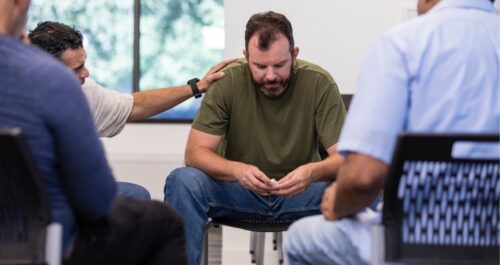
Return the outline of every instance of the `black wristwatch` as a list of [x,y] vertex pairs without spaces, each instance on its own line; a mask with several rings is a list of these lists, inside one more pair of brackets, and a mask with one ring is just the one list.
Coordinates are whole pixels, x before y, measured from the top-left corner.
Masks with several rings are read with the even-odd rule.
[[202,96],[202,94],[197,85],[197,82],[201,81],[197,78],[194,78],[187,81],[188,86],[189,84],[191,88],[194,96],[196,98],[198,98]]

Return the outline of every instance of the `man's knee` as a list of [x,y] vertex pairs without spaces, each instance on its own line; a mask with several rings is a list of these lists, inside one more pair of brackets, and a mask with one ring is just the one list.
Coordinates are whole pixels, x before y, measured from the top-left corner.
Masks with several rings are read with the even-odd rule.
[[137,184],[126,182],[118,182],[118,195],[121,196],[129,197],[144,200],[150,200],[151,196],[148,190],[145,188]]
[[[357,230],[351,225],[358,222],[347,218],[337,221],[326,221],[322,215],[315,216],[307,217],[299,220],[290,227],[284,242],[284,248],[286,253],[292,262],[290,264],[301,264],[304,260],[308,264],[365,264],[360,255],[359,250],[353,243],[352,233],[357,233]],[[366,237],[366,242],[362,244],[370,244],[370,239]]]
[[165,194],[172,193],[185,194],[185,191],[189,190],[189,191],[193,192],[197,190],[197,187],[201,187],[208,176],[205,173],[198,169],[189,167],[184,167],[182,168],[178,168],[174,170],[167,176],[164,190]]
[[322,215],[311,216],[303,218],[291,225],[287,232],[287,237],[284,243],[284,248],[288,254],[302,254],[310,252],[312,250],[316,251],[319,248],[325,247],[327,242],[330,244],[339,239],[340,240],[338,227],[335,222],[325,220]]

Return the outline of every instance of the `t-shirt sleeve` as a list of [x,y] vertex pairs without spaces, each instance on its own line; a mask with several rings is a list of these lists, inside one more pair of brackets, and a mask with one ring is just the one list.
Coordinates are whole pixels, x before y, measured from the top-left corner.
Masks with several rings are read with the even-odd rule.
[[98,85],[94,80],[87,78],[82,88],[85,95],[94,118],[95,124],[99,134],[102,137],[113,137],[122,131],[131,112],[133,107],[133,96],[130,94],[120,93],[116,91],[104,88]]
[[319,139],[322,145],[327,149],[331,146],[337,143],[339,138],[346,111],[338,88],[334,80],[330,77],[325,77],[320,79],[318,85],[324,88],[319,90],[316,108],[315,125],[317,129]]
[[227,71],[225,77],[212,84],[209,90],[205,95],[202,103],[196,115],[192,125],[192,128],[199,130],[206,133],[221,136],[226,133],[230,115],[231,91],[232,93],[231,85],[232,75]]
[[397,135],[405,126],[409,102],[409,94],[407,86],[409,81],[403,55],[389,38],[383,37],[374,44],[369,52],[361,71],[356,92],[351,105],[342,131],[338,149],[344,156],[351,152],[356,152],[368,155],[389,164],[391,159]]
[[61,75],[47,81],[46,89],[40,90],[41,96],[48,99],[39,106],[40,112],[48,125],[54,137],[56,152],[61,174],[61,179],[76,215],[85,220],[95,220],[105,215],[109,210],[116,194],[116,182],[107,163],[103,148],[98,136],[87,104],[82,93],[80,86],[68,72],[66,75]]

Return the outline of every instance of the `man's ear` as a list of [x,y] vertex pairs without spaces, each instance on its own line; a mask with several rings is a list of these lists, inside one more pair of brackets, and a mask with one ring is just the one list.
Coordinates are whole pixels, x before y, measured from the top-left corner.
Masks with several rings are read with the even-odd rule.
[[293,63],[295,63],[297,59],[299,53],[299,49],[300,48],[296,47],[293,49],[292,56]]
[[244,55],[247,60],[248,60],[248,53],[246,49],[244,49],[243,52]]

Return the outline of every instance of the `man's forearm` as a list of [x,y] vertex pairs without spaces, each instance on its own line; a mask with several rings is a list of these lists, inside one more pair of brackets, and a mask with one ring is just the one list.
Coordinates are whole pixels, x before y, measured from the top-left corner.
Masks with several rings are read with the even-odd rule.
[[308,165],[312,167],[312,181],[330,181],[335,180],[338,173],[338,170],[344,159],[342,156],[337,153],[334,153],[323,160],[318,162],[309,163]]
[[338,182],[337,185],[337,189],[336,196],[334,202],[334,213],[335,219],[339,219],[345,217],[350,216],[362,210],[367,207],[373,202],[380,192],[380,189],[366,190],[362,190],[347,186]]
[[234,170],[239,162],[231,161],[224,158],[219,155],[211,150],[201,147],[196,147],[186,151],[185,160],[186,165],[191,167],[195,167],[201,170],[215,179],[219,180],[232,181],[237,181],[234,174]]
[[189,85],[185,85],[183,86],[168,88],[163,88],[138,92],[133,93],[133,106],[132,111],[127,121],[136,121],[144,119],[160,113],[173,107],[188,99],[194,95]]
[[340,169],[336,183],[336,188],[334,201],[333,214],[335,219],[349,216],[369,206],[382,190],[384,181],[388,170],[388,166],[379,160],[360,154],[350,154]]

